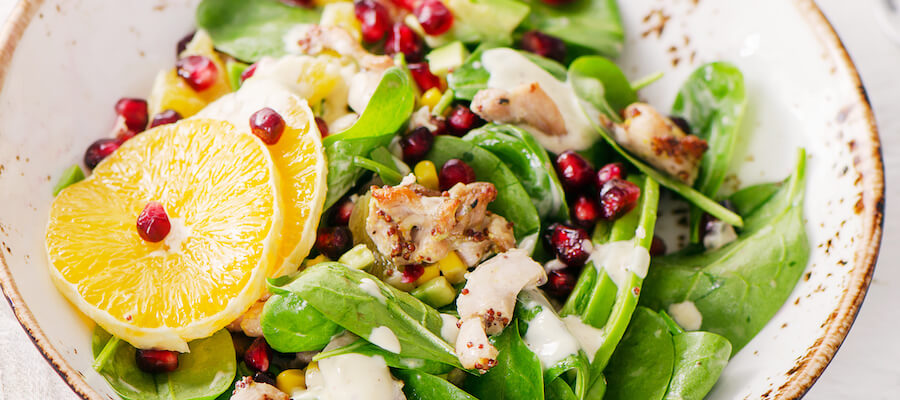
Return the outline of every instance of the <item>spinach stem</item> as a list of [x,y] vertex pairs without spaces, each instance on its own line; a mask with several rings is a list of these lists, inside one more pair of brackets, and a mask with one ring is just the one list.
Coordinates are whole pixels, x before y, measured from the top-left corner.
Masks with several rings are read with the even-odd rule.
[[109,340],[101,351],[95,359],[92,365],[93,369],[99,372],[104,368],[108,361],[116,351],[121,343],[121,339],[112,335]]

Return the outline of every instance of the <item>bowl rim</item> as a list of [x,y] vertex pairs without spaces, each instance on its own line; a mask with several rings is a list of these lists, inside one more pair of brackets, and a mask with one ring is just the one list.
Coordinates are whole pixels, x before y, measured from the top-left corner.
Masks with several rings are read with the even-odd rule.
[[[869,140],[861,150],[871,151],[867,157],[874,163],[871,170],[864,172],[874,174],[864,181],[870,185],[865,191],[867,195],[863,218],[864,224],[863,240],[867,245],[856,256],[859,265],[851,271],[848,287],[843,293],[836,308],[825,322],[827,328],[788,372],[789,378],[783,385],[764,394],[761,398],[799,399],[810,389],[831,361],[846,337],[857,315],[873,276],[882,238],[884,206],[884,168],[880,140],[870,101],[857,70],[843,43],[831,24],[814,0],[795,0],[796,4],[804,16],[808,18],[811,29],[817,28],[821,31],[817,38],[828,48],[832,49],[845,68],[856,88],[857,102],[863,106],[863,116],[870,135]],[[84,400],[102,400],[102,396],[89,386],[84,376],[69,365],[42,330],[19,292],[2,252],[0,252],[0,288],[18,321],[40,353],[73,391]],[[34,16],[43,4],[45,0],[19,0],[9,15],[0,33],[0,90],[3,89],[7,72],[21,38]]]

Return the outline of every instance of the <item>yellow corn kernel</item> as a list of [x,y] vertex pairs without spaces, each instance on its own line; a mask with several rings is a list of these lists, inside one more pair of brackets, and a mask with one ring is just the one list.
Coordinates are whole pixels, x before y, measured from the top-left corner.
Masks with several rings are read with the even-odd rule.
[[438,176],[435,165],[431,161],[425,160],[416,164],[414,168],[414,174],[418,183],[429,189],[438,190],[439,186]]
[[331,261],[328,257],[322,254],[321,254],[311,259],[307,259],[304,264],[305,264],[305,267],[309,267],[320,263],[327,262]]
[[320,25],[325,26],[333,26],[340,27],[348,31],[357,41],[361,40],[361,25],[359,21],[355,16],[354,6],[352,2],[342,1],[325,4],[321,14]]
[[440,269],[437,264],[434,264],[423,267],[423,274],[414,282],[417,287],[439,276],[440,274]]
[[442,259],[438,261],[436,265],[439,267],[441,272],[451,284],[457,284],[464,281],[467,270],[466,266],[455,251],[450,253]]
[[438,103],[441,100],[442,94],[440,90],[436,88],[430,88],[424,93],[422,95],[420,99],[420,105],[429,107],[429,110],[432,110]]
[[297,390],[301,390],[306,388],[305,381],[305,372],[300,369],[287,369],[278,374],[276,378],[276,387],[283,392],[290,394]]

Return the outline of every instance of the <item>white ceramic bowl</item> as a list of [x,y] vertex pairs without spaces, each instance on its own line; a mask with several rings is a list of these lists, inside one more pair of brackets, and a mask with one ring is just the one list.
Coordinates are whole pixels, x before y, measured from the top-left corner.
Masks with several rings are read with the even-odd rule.
[[[852,323],[871,279],[880,242],[884,183],[878,137],[867,99],[853,65],[831,27],[811,0],[693,1],[620,0],[628,36],[621,61],[632,78],[663,71],[667,77],[641,92],[647,100],[666,108],[680,83],[700,63],[715,60],[734,61],[744,71],[750,100],[742,138],[735,159],[735,178],[742,185],[782,178],[790,173],[795,146],[806,146],[809,156],[806,215],[813,252],[807,272],[786,304],[762,332],[730,362],[710,399],[800,398],[813,383],[836,352]],[[64,168],[79,160],[88,143],[108,133],[113,121],[112,105],[121,96],[146,97],[155,71],[172,66],[176,41],[192,29],[194,0],[122,0],[112,1],[22,0],[0,37],[0,283],[18,318],[39,349],[79,396],[92,400],[115,394],[91,368],[90,333],[92,324],[58,294],[49,279],[43,239],[53,183]]]

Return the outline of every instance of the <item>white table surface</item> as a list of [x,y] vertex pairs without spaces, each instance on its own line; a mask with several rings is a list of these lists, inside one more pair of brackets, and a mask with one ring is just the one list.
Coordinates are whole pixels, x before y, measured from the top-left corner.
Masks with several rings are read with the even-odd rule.
[[[836,27],[858,68],[873,104],[881,136],[887,176],[887,215],[884,226],[884,243],[876,272],[863,307],[848,337],[831,364],[805,398],[814,400],[863,399],[872,400],[900,398],[900,343],[897,332],[900,327],[900,314],[896,311],[900,302],[900,272],[895,261],[900,255],[900,246],[891,245],[894,240],[900,240],[900,219],[893,218],[894,207],[900,200],[900,122],[900,46],[888,40],[875,19],[874,2],[879,0],[818,0],[825,13]],[[15,319],[7,303],[0,304],[0,400],[43,399],[65,400],[78,398],[44,360]],[[0,0],[0,16],[7,16],[16,0]]]

